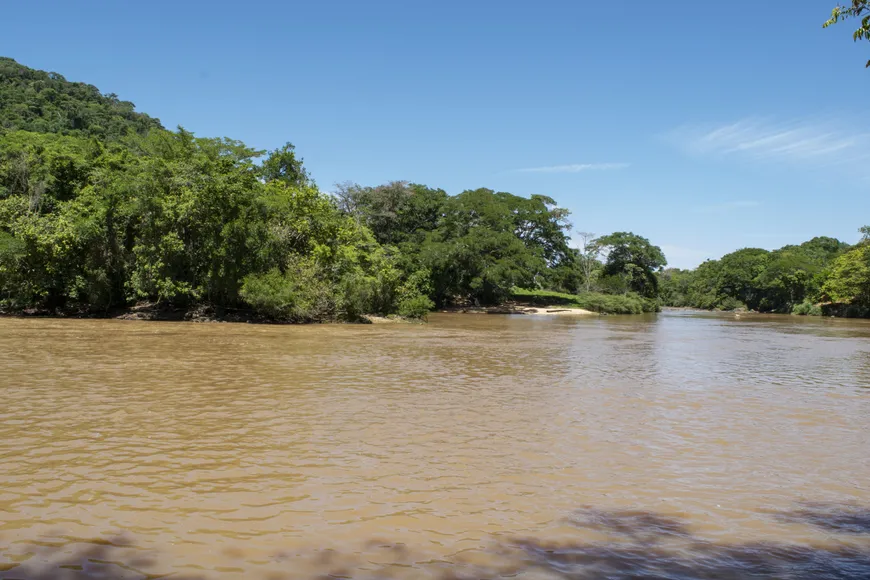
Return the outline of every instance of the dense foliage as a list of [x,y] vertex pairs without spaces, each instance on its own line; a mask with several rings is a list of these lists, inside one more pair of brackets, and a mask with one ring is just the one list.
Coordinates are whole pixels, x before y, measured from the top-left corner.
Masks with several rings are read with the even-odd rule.
[[604,298],[587,292],[586,303],[600,311],[636,312],[652,304],[629,292],[655,297],[657,279],[653,273],[665,263],[660,251],[640,236],[620,232],[593,242],[585,252],[569,247],[568,212],[543,194],[526,198],[482,188],[453,195],[421,185],[397,181],[373,188],[344,184],[334,196],[318,191],[291,143],[266,154],[229,139],[200,138],[183,129],[170,132],[114,95],[102,95],[96,88],[0,58],[0,308],[60,311],[106,311],[141,303],[190,308],[199,305],[249,311],[258,316],[288,321],[355,320],[366,314],[393,314],[421,318],[435,305],[468,302],[495,304],[511,298],[515,287],[557,291],[604,290],[620,297]]
[[513,287],[543,284],[553,270],[562,267],[568,259],[567,211],[558,207],[552,198],[537,195],[527,198],[485,189],[469,190],[454,196],[421,185],[394,182],[379,187],[343,186],[339,192],[340,205],[347,215],[368,226],[381,243],[397,246],[401,253],[404,269],[409,272],[424,271],[428,273],[432,297],[438,305],[466,299],[479,303],[498,303],[507,298]]
[[0,57],[0,129],[87,136],[93,136],[103,139],[116,139],[132,132],[142,135],[155,128],[161,128],[159,121],[142,113],[135,112],[133,103],[119,100],[115,94],[104,95],[95,87],[91,85],[66,81],[62,75],[31,69],[21,65],[9,58]]
[[336,317],[354,319],[364,312],[387,313],[395,310],[403,298],[416,298],[414,292],[402,294],[403,279],[395,266],[395,258],[377,244],[367,229],[338,211],[330,198],[305,181],[263,178],[264,168],[253,163],[258,153],[233,140],[197,138],[183,130],[172,132],[154,129],[145,138],[134,135],[114,144],[81,137],[18,131],[4,134],[0,143],[0,294],[7,307],[82,308],[109,308],[141,300],[183,305],[203,302],[228,307],[246,303],[271,316],[302,321]]
[[709,309],[731,309],[744,307],[753,310],[768,312],[864,316],[870,309],[870,246],[866,238],[869,229],[863,228],[865,239],[854,247],[829,237],[818,237],[799,245],[786,246],[774,251],[752,248],[742,249],[723,256],[720,260],[708,260],[692,271],[672,269],[664,270],[659,276],[663,304],[671,306],[686,306]]
[[640,236],[627,232],[618,232],[596,239],[595,244],[606,256],[606,260],[603,270],[607,285],[622,287],[648,298],[654,298],[658,296],[658,278],[654,274],[667,264],[665,257],[661,249],[650,244],[649,240]]
[[[631,233],[621,232],[595,239],[590,237],[585,251],[570,247],[568,213],[549,197],[537,195],[527,198],[487,189],[468,190],[451,197],[443,191],[405,182],[392,182],[378,187],[364,187],[354,184],[340,185],[337,197],[342,211],[370,228],[379,242],[396,246],[401,256],[401,266],[406,273],[428,272],[431,299],[438,305],[467,300],[480,304],[490,304],[524,296],[514,291],[516,287],[567,293],[576,301],[581,292],[590,302],[595,291],[621,297],[631,292],[650,299],[657,296],[657,272],[666,262],[661,250],[644,238]],[[655,308],[642,300],[625,307],[626,299],[616,299],[597,302],[592,309],[616,313],[641,311]]]

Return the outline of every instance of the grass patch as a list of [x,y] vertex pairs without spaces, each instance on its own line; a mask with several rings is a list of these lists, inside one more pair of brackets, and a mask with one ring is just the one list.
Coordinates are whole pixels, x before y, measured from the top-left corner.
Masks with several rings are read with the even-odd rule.
[[633,293],[622,295],[614,295],[591,292],[576,295],[551,291],[514,288],[512,292],[512,298],[517,301],[537,305],[559,305],[584,309],[605,314],[639,314],[647,312],[657,312],[661,309],[655,300],[647,299]]

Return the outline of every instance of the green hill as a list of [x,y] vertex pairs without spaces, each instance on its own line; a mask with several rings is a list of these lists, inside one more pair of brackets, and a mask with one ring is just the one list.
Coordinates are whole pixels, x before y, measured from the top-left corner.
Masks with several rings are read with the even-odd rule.
[[145,135],[151,128],[162,128],[159,120],[142,113],[135,112],[133,103],[120,100],[115,94],[102,94],[97,87],[84,83],[67,81],[61,74],[31,69],[10,58],[0,56],[0,130],[22,130],[44,133],[56,133],[68,135],[93,136],[106,140],[113,140],[132,132]]

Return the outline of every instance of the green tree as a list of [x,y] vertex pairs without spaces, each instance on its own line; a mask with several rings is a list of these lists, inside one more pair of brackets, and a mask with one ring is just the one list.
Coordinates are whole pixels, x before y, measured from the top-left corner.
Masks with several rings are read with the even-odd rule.
[[[735,297],[723,295],[721,288],[721,276],[722,266],[719,260],[706,260],[693,271],[690,277],[687,305],[698,308],[707,309],[721,308],[727,306],[734,306],[736,301]],[[730,299],[730,303],[725,301]]]
[[438,240],[437,234],[425,242],[420,252],[419,259],[422,265],[432,272],[432,282],[433,294],[436,304],[443,304],[458,300],[471,300],[478,304],[497,304],[509,297],[514,286],[528,286],[534,284],[536,274],[545,268],[545,263],[541,256],[531,252],[519,239],[507,232],[498,232],[477,226],[464,235]]
[[262,176],[267,182],[275,180],[282,181],[291,185],[302,186],[308,184],[310,180],[310,176],[303,166],[303,162],[302,158],[297,158],[294,145],[287,143],[282,147],[271,151],[262,164]]
[[[843,20],[855,18],[860,19],[859,25],[853,33],[853,41],[870,40],[870,0],[852,0],[847,5],[837,5],[832,11],[832,15],[823,25],[825,28]],[[870,60],[868,60],[865,66],[870,68]]]
[[557,207],[552,199],[541,195],[528,198],[482,188],[463,192],[448,199],[444,206],[436,229],[429,233],[419,248],[419,262],[432,272],[435,302],[441,304],[452,299],[469,299],[482,303],[498,303],[508,297],[513,286],[540,286],[546,281],[548,272],[570,258],[567,240],[567,211]]
[[753,281],[753,285],[756,290],[757,302],[754,306],[761,311],[781,312],[786,313],[791,312],[794,306],[804,301],[813,291],[813,278],[821,270],[821,266],[815,263],[809,255],[797,249],[782,249],[770,253],[762,270]]
[[862,244],[837,258],[832,264],[830,273],[822,288],[823,295],[833,302],[858,305],[867,308],[870,304],[870,245]]
[[719,260],[708,260],[693,271],[667,271],[660,276],[663,302],[668,305],[731,309],[740,306],[767,312],[791,312],[799,304],[807,304],[806,310],[818,299],[831,262],[848,249],[848,245],[831,237],[817,237],[798,245],[790,245],[771,252],[763,249],[749,248],[730,253]]
[[577,234],[580,239],[581,245],[579,252],[579,260],[583,274],[583,283],[586,292],[590,292],[592,285],[594,273],[600,268],[599,254],[600,250],[595,234],[590,232],[580,232]]
[[745,248],[723,256],[719,261],[719,269],[716,291],[722,296],[741,302],[751,309],[757,309],[763,296],[756,285],[756,279],[763,271],[767,264],[769,251],[758,248]]
[[615,277],[623,282],[625,289],[637,292],[645,297],[652,298],[658,296],[658,280],[655,273],[667,264],[666,258],[660,248],[651,244],[648,239],[630,232],[618,232],[598,238],[597,245],[606,256],[603,272],[605,276]]
[[513,285],[560,286],[576,282],[577,258],[567,245],[568,211],[561,208],[550,197],[535,195],[528,198],[484,188],[466,191],[451,197],[442,190],[397,180],[374,188],[350,183],[337,185],[336,204],[347,215],[371,229],[379,243],[399,248],[398,263],[405,276],[410,277],[420,271],[428,271],[430,296],[438,305],[457,300],[471,300],[480,303],[497,303],[509,297]]
[[676,268],[667,268],[657,274],[659,291],[663,304],[670,306],[678,307],[693,306],[690,296],[694,272],[687,270],[683,270]]
[[404,181],[394,181],[375,187],[364,187],[354,183],[336,184],[336,196],[339,207],[346,213],[353,216],[370,228],[379,242],[383,244],[399,245],[406,242],[419,243],[427,232],[434,230],[438,226],[448,195],[442,189],[432,189],[422,185],[409,183]]

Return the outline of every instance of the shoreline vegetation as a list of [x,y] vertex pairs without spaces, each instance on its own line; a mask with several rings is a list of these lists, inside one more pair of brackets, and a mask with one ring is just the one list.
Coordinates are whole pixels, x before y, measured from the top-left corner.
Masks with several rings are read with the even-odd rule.
[[671,306],[846,316],[870,315],[870,228],[863,228],[864,239],[854,247],[828,237],[777,250],[743,249],[690,270],[667,269],[664,252],[641,235],[623,231],[601,236],[572,230],[568,211],[547,195],[521,196],[478,187],[452,195],[441,189],[401,180],[370,187],[348,182],[324,191],[314,182],[292,144],[266,152],[229,138],[200,138],[180,127],[174,132],[113,94],[0,57],[0,314],[105,317],[163,320],[227,320],[292,323],[424,319],[429,312],[447,309],[546,313],[585,311],[600,314],[640,314]]
[[[73,311],[52,311],[36,309],[28,309],[12,311],[0,310],[0,317],[11,318],[42,318],[112,320],[213,323],[294,324],[285,320],[266,317],[249,308],[216,308],[205,305],[198,305],[192,308],[185,308],[147,303],[141,303],[132,306],[114,308],[100,312],[83,310]],[[562,304],[543,305],[526,302],[511,301],[500,304],[487,306],[459,305],[446,306],[436,311],[442,313],[559,316],[596,316],[607,314]],[[352,322],[364,324],[409,323],[421,322],[420,318],[404,317],[393,314],[385,316],[366,314]],[[324,323],[340,323],[340,320],[331,320]]]
[[728,254],[717,260],[708,260],[693,270],[665,269],[658,273],[662,306],[696,308],[709,311],[713,310],[843,317],[870,317],[870,227],[859,228],[862,238],[854,247],[831,237],[817,237],[798,245],[790,245],[771,251],[759,248],[744,248]]
[[363,322],[386,319],[425,319],[429,312],[464,304],[505,310],[516,288],[534,288],[533,293],[554,293],[525,307],[564,312],[581,309],[604,313],[641,311],[641,299],[619,297],[631,294],[653,303],[658,293],[656,271],[667,263],[662,252],[645,238],[625,231],[590,239],[583,251],[571,247],[569,212],[546,195],[521,196],[478,187],[451,196],[444,190],[400,180],[373,187],[344,182],[325,192],[314,182],[292,144],[266,152],[228,138],[201,138],[184,129],[166,130],[157,119],[136,111],[133,104],[86,84],[67,81],[62,75],[31,69],[8,58],[0,58],[0,312],[11,314],[175,320],[227,320],[297,323],[320,322]]

